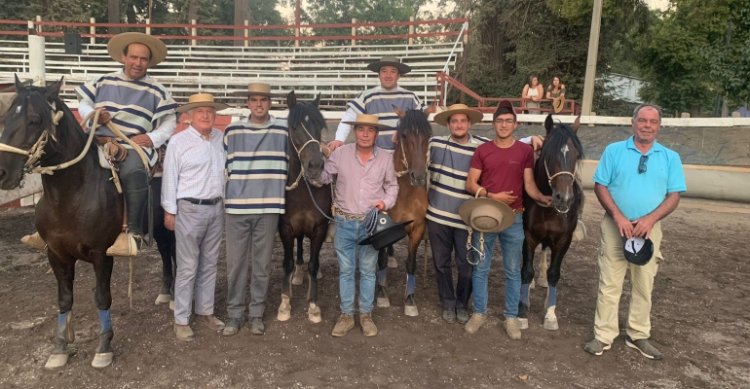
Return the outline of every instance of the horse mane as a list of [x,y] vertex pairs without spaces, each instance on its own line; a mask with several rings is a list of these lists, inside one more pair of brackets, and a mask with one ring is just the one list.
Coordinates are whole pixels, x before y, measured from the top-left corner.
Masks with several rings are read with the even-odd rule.
[[558,122],[547,135],[542,148],[540,158],[546,161],[548,165],[551,165],[559,154],[557,151],[561,149],[570,139],[572,142],[574,147],[579,155],[579,159],[584,158],[584,153],[582,145],[579,139],[570,126]]
[[305,127],[310,134],[317,140],[321,139],[322,130],[326,127],[325,120],[317,107],[313,103],[309,102],[298,101],[289,109],[288,120],[288,127],[291,131],[301,128],[303,122],[308,121],[312,126],[306,125]]
[[413,135],[425,135],[431,138],[432,134],[432,128],[427,119],[426,115],[420,110],[407,110],[404,115],[400,120],[398,129],[398,133],[406,136]]

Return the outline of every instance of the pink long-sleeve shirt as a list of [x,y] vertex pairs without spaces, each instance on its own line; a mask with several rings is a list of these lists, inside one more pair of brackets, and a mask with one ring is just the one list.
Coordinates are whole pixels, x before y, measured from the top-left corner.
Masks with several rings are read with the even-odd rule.
[[326,162],[320,181],[325,184],[331,183],[336,175],[335,206],[343,212],[360,215],[366,213],[376,203],[381,200],[385,203],[385,209],[391,209],[395,204],[398,193],[398,185],[393,162],[393,155],[375,146],[371,157],[364,165],[356,154],[356,144],[352,143],[340,147],[333,152]]

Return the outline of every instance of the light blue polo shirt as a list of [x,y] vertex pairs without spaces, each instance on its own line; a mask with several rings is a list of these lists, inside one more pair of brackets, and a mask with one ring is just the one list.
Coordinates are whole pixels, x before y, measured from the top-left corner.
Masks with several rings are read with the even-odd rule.
[[626,140],[610,144],[606,148],[600,159],[595,173],[593,177],[594,182],[607,187],[616,205],[625,216],[632,221],[650,213],[660,205],[669,193],[686,191],[686,184],[681,160],[678,154],[656,142],[647,153],[646,172],[639,174],[639,164],[642,153],[637,149],[632,136]]

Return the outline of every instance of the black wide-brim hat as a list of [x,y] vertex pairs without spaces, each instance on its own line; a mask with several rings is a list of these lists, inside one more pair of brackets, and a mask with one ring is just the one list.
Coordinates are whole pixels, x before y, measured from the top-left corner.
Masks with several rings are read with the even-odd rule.
[[407,236],[405,225],[413,222],[412,220],[399,223],[394,222],[387,214],[380,212],[377,217],[378,217],[374,233],[357,243],[360,245],[372,245],[375,250],[379,250],[395,243]]
[[631,263],[642,266],[648,263],[654,255],[654,248],[653,243],[650,239],[646,239],[641,237],[635,237],[629,238],[623,237],[623,250],[626,260]]

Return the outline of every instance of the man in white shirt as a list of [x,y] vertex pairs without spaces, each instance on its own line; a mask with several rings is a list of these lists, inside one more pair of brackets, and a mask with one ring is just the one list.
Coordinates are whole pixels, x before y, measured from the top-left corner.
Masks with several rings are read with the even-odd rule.
[[226,104],[215,102],[212,95],[205,93],[191,95],[188,103],[177,109],[180,113],[187,112],[191,125],[185,130],[171,138],[164,162],[161,202],[165,212],[164,223],[166,228],[175,231],[176,241],[176,260],[174,328],[177,339],[192,342],[194,335],[189,323],[193,300],[195,301],[196,323],[216,332],[223,330],[225,324],[214,316],[214,297],[218,257],[223,230],[223,201],[225,157],[222,132],[213,128],[217,110],[228,108]]

